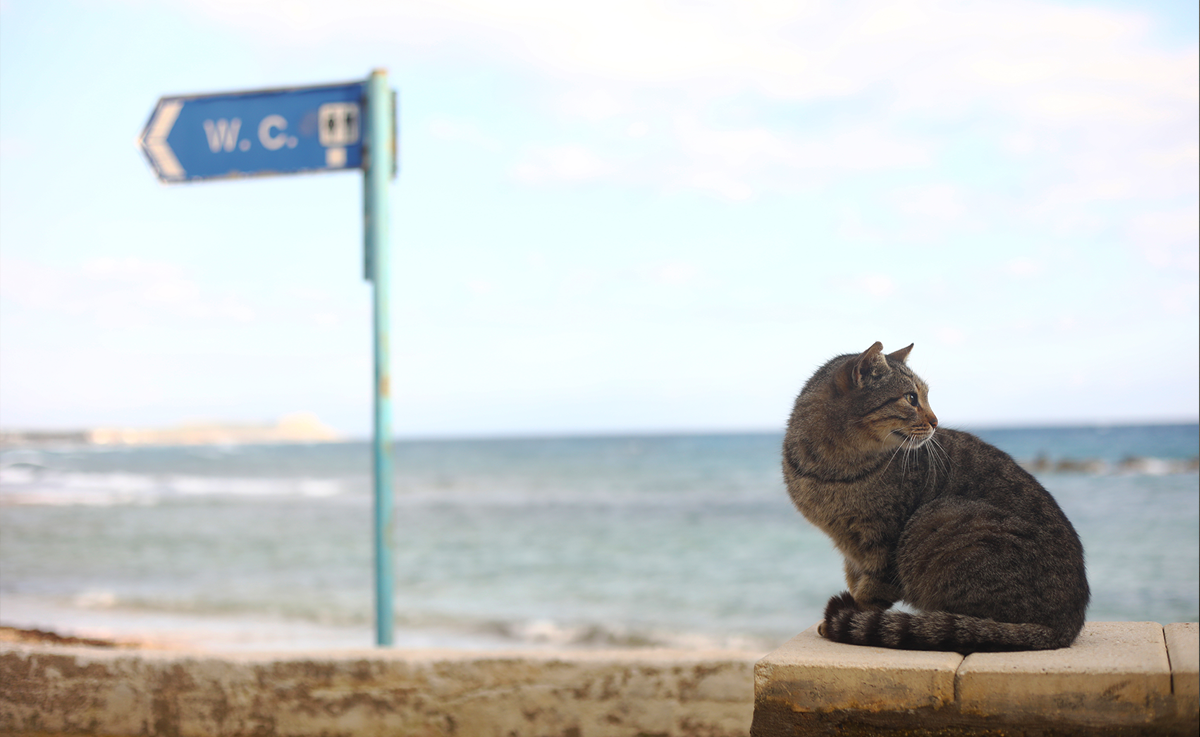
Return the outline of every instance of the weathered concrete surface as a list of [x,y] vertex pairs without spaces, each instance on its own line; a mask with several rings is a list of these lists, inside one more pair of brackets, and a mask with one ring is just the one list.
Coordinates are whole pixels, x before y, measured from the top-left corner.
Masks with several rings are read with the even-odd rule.
[[1200,734],[1200,623],[1171,623],[1164,628],[1166,643],[1172,671],[1172,690],[1178,718],[1193,725],[1192,734]]
[[797,711],[832,711],[842,709],[880,710],[938,708],[954,702],[956,671],[963,659],[958,653],[913,652],[871,647],[849,647],[820,637],[815,624],[762,659],[755,666],[756,693],[759,699],[785,700]]
[[1057,650],[1009,653],[974,653],[965,659],[958,673],[958,699],[961,712],[1017,723],[1038,719],[1087,726],[1152,725],[1175,711],[1171,696],[1171,673],[1162,626],[1152,622],[1090,622],[1071,647]]
[[847,729],[846,715],[853,715],[864,725],[872,728],[883,726],[876,717],[882,718],[884,723],[918,728],[938,712],[954,704],[955,692],[955,674],[964,657],[955,653],[903,651],[883,648],[849,646],[829,641],[819,635],[814,625],[759,661],[755,667],[755,710],[752,731],[754,735],[824,734]]
[[752,654],[730,652],[610,651],[559,653],[466,653],[455,651],[366,651],[296,655],[217,656],[194,653],[108,651],[94,648],[11,645],[0,647],[0,734],[162,735],[171,737],[296,736],[521,736],[618,737],[648,735],[721,737],[747,734],[752,714]]
[[[1199,722],[1196,624],[1168,625],[1167,635],[1158,623],[1096,623],[1089,623],[1072,648],[1041,652],[955,654],[910,652],[835,644],[822,639],[812,627],[760,661],[755,668],[756,703],[751,733],[756,737],[840,734],[1003,735],[1196,735]],[[1168,645],[1182,654],[1168,659]],[[947,658],[945,662],[931,661],[929,655]]]

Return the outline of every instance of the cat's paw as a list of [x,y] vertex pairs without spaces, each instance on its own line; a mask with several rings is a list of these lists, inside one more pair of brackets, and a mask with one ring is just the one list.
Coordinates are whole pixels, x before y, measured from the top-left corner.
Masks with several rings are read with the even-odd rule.
[[831,598],[827,604],[824,614],[824,618],[818,627],[818,632],[821,636],[834,641],[842,641],[840,634],[846,631],[850,617],[862,609],[849,592],[844,592]]
[[827,604],[824,614],[826,622],[842,611],[848,609],[854,611],[860,611],[861,607],[850,592],[846,591],[832,597]]

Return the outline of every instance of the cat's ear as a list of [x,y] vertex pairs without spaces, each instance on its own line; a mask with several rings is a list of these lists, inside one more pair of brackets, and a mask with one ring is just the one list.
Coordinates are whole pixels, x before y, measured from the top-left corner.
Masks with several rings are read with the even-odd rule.
[[915,344],[910,344],[910,345],[887,355],[887,358],[901,363],[905,363],[908,356]]
[[835,378],[835,383],[839,393],[846,393],[854,389],[863,387],[866,379],[870,377],[879,363],[886,370],[886,360],[882,353],[882,344],[877,341],[863,353],[851,360],[840,370]]

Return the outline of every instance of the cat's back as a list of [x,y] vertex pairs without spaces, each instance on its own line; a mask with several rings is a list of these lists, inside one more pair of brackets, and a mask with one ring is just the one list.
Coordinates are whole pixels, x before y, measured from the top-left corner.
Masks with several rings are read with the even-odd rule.
[[941,489],[942,493],[972,499],[987,500],[1002,506],[1054,514],[1065,522],[1065,516],[1052,496],[1038,480],[1007,453],[999,448],[968,432],[943,428],[937,431],[934,453],[943,452],[945,481]]

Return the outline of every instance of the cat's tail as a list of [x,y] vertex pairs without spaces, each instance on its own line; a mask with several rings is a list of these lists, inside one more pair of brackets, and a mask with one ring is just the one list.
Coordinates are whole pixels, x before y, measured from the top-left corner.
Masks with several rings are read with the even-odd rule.
[[994,620],[941,611],[922,612],[914,614],[898,611],[861,609],[848,591],[829,599],[820,633],[834,642],[911,650],[955,651],[964,654],[980,651],[1013,651],[1054,649],[1069,646],[1078,632],[1065,632],[1040,624],[999,622]]

